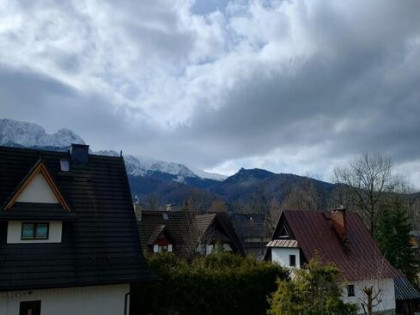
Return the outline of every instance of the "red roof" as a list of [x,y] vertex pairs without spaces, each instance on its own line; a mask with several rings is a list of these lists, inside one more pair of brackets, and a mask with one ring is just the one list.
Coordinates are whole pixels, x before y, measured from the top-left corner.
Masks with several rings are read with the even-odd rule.
[[330,212],[305,211],[295,210],[284,210],[283,215],[294,237],[298,242],[304,256],[308,261],[315,256],[317,252],[323,262],[333,262],[341,271],[343,278],[349,281],[353,281],[367,279],[375,279],[392,278],[402,276],[384,257],[364,224],[358,215],[354,213],[347,212],[347,236],[350,243],[350,250],[346,250],[332,226]]

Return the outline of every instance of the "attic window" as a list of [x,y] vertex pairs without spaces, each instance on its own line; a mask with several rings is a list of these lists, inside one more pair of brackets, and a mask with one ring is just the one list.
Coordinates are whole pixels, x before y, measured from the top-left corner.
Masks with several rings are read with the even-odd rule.
[[65,159],[60,159],[60,167],[61,171],[65,172],[69,172],[70,171],[70,167],[69,160]]
[[289,238],[289,235],[285,227],[284,226],[281,230],[281,232],[279,234],[279,238]]
[[163,220],[168,220],[169,219],[168,214],[169,213],[164,213],[162,214]]

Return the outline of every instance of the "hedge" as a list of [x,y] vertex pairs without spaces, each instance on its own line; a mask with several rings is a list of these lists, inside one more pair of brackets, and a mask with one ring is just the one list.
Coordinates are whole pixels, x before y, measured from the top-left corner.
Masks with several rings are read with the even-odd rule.
[[153,284],[133,286],[131,296],[131,315],[144,314],[186,314],[219,314],[250,314],[254,315],[265,314],[269,306],[267,300],[268,296],[277,289],[276,278],[285,279],[288,275],[286,271],[277,265],[265,262],[259,262],[251,258],[246,258],[228,253],[220,253],[194,259],[190,264],[170,253],[162,253],[149,257],[148,261],[151,267],[161,280]]

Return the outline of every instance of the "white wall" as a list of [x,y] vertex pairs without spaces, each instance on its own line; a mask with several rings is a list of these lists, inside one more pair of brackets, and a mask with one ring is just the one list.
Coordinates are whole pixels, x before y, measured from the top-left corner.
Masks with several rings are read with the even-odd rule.
[[[206,245],[206,255],[210,255],[210,254],[214,253],[215,247],[216,246],[218,246],[214,244],[210,244]],[[231,245],[227,243],[223,243],[222,246],[223,250],[229,252],[233,251],[232,250]]]
[[53,192],[51,188],[44,177],[40,172],[32,180],[29,184],[19,196],[16,201],[19,202],[25,202],[46,203],[59,203]]
[[379,289],[382,292],[378,295],[378,299],[383,301],[373,310],[376,312],[389,310],[393,310],[396,308],[395,299],[394,282],[392,278],[386,278],[388,279],[374,280],[368,280],[353,282],[349,282],[345,285],[354,285],[355,293],[355,297],[348,297],[346,287],[343,293],[343,301],[347,303],[354,303],[358,305],[359,309],[358,313],[363,315],[363,308],[362,310],[361,305],[360,298],[362,301],[366,301],[366,294],[362,291],[364,287],[369,287],[373,285],[374,289],[373,292],[373,296],[375,296]]
[[[49,238],[46,240],[21,240],[22,225],[22,221],[8,221],[7,239],[7,243],[11,244],[15,244],[22,243],[20,244],[37,243],[60,243],[62,235],[62,221],[39,221],[42,222],[49,222]],[[27,220],[26,222],[35,222],[37,221]]]
[[[162,245],[154,244],[153,248],[153,252],[156,253],[162,252],[163,251],[163,247]],[[172,252],[173,250],[173,246],[172,244],[168,244],[167,246],[167,250],[168,252]]]
[[41,315],[97,315],[124,315],[125,294],[130,290],[129,284],[116,285],[98,286],[40,290],[5,292],[0,292],[0,315],[18,315],[21,301],[41,300]]
[[289,264],[289,255],[295,255],[296,257],[296,266],[293,268],[300,268],[300,252],[298,248],[271,248],[271,252],[272,262],[275,262],[282,266],[286,267],[290,267]]

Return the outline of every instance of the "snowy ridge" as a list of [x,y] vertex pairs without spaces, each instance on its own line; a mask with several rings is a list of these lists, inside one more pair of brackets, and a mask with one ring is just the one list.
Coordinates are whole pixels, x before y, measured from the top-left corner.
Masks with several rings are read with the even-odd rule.
[[53,134],[49,134],[41,127],[35,123],[23,122],[7,119],[0,119],[0,144],[6,145],[7,144],[13,144],[27,147],[38,146],[61,147],[67,147],[72,143],[85,144],[82,138],[69,129],[61,129]]
[[[68,129],[59,129],[56,133],[50,134],[46,133],[45,129],[34,123],[24,122],[7,119],[0,119],[0,145],[12,146],[35,147],[39,148],[46,147],[50,149],[66,150],[72,143],[85,144],[84,140],[72,131]],[[220,180],[224,179],[222,175],[218,176],[200,171],[194,172],[183,164],[171,162],[161,161],[146,157],[138,157],[131,155],[124,155],[127,172],[131,176],[145,176],[152,172],[159,172],[177,176],[173,181],[184,182],[186,178],[207,178]],[[112,150],[96,151],[94,154],[110,156],[118,156],[121,154]]]
[[[125,164],[126,162],[127,173],[134,176],[142,176],[146,175],[148,171],[155,171],[169,174],[173,175],[178,176],[177,181],[183,182],[184,177],[199,177],[187,167],[181,164],[172,162],[161,161],[146,157],[136,157],[132,155],[124,155]],[[95,154],[111,156],[119,156],[118,152],[111,150],[106,151],[99,151],[95,152]]]

